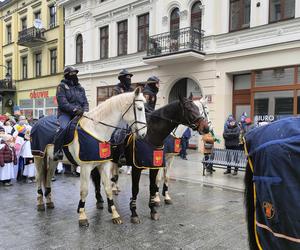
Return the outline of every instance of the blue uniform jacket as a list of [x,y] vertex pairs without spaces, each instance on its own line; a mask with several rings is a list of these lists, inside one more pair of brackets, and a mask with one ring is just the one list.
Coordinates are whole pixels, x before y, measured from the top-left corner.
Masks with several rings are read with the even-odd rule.
[[84,88],[79,84],[73,84],[73,82],[69,80],[63,79],[57,88],[57,92],[56,94],[58,105],[58,116],[65,114],[71,115],[73,117],[75,116],[74,111],[75,108],[83,109],[86,113],[89,109],[89,105],[86,96]]

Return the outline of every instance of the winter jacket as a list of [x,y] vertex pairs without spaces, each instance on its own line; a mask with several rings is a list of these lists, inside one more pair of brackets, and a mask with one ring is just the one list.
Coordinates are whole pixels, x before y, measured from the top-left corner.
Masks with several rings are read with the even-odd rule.
[[17,160],[15,150],[16,149],[9,147],[5,142],[4,145],[1,149],[0,152],[0,166],[3,167],[5,163],[9,163],[13,162],[15,166],[17,164]]
[[63,79],[61,82],[58,86],[56,95],[58,104],[58,117],[62,114],[66,114],[71,116],[72,117],[76,116],[75,115],[74,110],[77,109],[81,109],[86,112],[89,110],[89,105],[86,96],[84,88],[79,84],[75,84],[70,80]]
[[207,133],[202,136],[203,144],[203,153],[206,154],[211,154],[212,152],[212,150],[214,146],[214,139],[212,135],[210,134],[212,133]]
[[157,90],[154,90],[151,86],[147,84],[144,89],[143,92],[144,95],[146,99],[147,103],[145,105],[146,112],[150,113],[154,111],[155,109],[157,98]]
[[118,95],[124,93],[133,91],[133,90],[130,86],[129,90],[128,87],[127,89],[125,85],[120,82],[113,88],[112,93],[113,96]]
[[225,146],[228,147],[235,147],[239,146],[240,129],[239,126],[238,127],[236,123],[236,125],[232,127],[230,126],[226,126],[224,130],[223,137],[225,141]]

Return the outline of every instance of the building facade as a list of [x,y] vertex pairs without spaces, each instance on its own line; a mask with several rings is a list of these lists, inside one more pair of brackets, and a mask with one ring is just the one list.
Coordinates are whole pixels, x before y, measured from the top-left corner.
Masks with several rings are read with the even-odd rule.
[[204,96],[208,98],[211,118],[218,136],[222,137],[224,122],[229,114],[233,114],[238,120],[243,111],[259,119],[276,119],[300,113],[300,0],[140,0],[99,0],[78,1],[60,0],[58,4],[64,6],[65,10],[66,65],[74,65],[79,69],[81,83],[86,89],[92,107],[110,96],[112,87],[117,83],[117,74],[122,68],[126,68],[134,74],[132,82],[145,81],[150,75],[156,75],[162,80],[158,98],[158,106],[162,106],[177,98],[178,94],[189,95],[191,91],[196,97]]
[[56,87],[61,80],[63,75],[64,61],[64,22],[63,9],[56,6],[56,1],[52,0],[7,0],[1,5],[0,29],[2,41],[0,39],[1,49],[0,60],[1,64],[5,65],[0,72],[0,76],[4,77],[7,71],[12,77],[12,81],[16,87],[15,108],[20,109],[21,113],[29,117],[37,118],[43,115],[56,114]]

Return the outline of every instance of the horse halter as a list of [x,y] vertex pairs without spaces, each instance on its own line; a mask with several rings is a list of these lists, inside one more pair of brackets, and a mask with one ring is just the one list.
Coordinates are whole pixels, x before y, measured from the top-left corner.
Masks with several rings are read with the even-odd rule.
[[[200,114],[199,117],[196,118],[192,121],[190,121],[188,117],[186,119],[185,116],[185,110],[183,106],[182,108],[183,116],[187,121],[187,123],[181,123],[184,125],[190,127],[193,131],[194,129],[194,131],[198,129],[200,122],[200,121],[204,119],[205,118],[200,117],[202,116]],[[192,100],[187,100],[189,101],[185,101],[184,104],[188,102],[191,102],[192,104]]]
[[130,105],[122,115],[122,119],[124,119],[124,117],[129,111],[131,107],[133,107],[134,115],[134,121],[129,127],[131,131],[132,126],[136,124],[140,124],[145,125],[141,128],[136,130],[136,132],[146,127],[146,123],[144,122],[139,121],[137,120],[136,107],[136,102],[144,102],[141,100],[136,100],[134,99],[132,103]]

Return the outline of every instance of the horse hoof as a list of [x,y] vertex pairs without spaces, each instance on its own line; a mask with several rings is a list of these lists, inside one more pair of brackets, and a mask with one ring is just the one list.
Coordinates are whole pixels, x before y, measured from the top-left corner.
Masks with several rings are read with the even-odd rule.
[[45,207],[44,204],[39,204],[41,205],[37,205],[37,211],[45,211]]
[[165,204],[169,205],[173,204],[172,200],[170,199],[165,199]]
[[157,213],[151,213],[151,219],[155,221],[159,220],[159,214]]
[[121,218],[122,217],[117,217],[119,218],[113,218],[112,220],[114,225],[115,224],[123,224],[123,222]]
[[131,217],[131,223],[136,224],[140,224],[141,222],[138,216],[134,216],[136,217]]
[[48,209],[54,209],[55,207],[53,202],[48,202],[50,203],[46,203],[47,210]]
[[85,220],[79,220],[79,226],[82,227],[89,227],[89,223],[87,219],[83,219]]
[[96,204],[96,208],[99,209],[103,209],[104,208],[103,203],[104,202],[97,202]]

